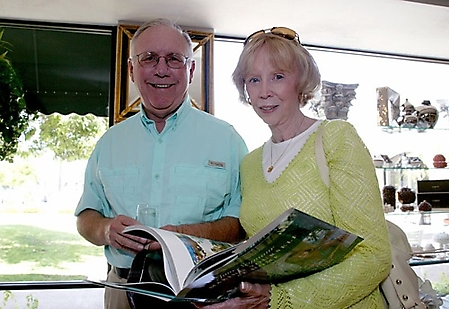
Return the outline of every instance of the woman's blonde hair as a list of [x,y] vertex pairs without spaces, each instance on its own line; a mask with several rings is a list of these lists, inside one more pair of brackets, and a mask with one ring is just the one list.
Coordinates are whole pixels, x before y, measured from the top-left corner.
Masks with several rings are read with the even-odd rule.
[[315,95],[321,86],[321,75],[313,57],[301,44],[294,40],[290,40],[270,33],[265,33],[252,38],[249,42],[245,44],[237,65],[232,75],[233,81],[237,88],[239,93],[239,99],[245,103],[250,103],[248,95],[246,91],[245,80],[254,64],[255,55],[262,47],[266,48],[271,59],[272,64],[279,69],[290,73],[296,67],[299,73],[298,86],[298,96],[301,108]]

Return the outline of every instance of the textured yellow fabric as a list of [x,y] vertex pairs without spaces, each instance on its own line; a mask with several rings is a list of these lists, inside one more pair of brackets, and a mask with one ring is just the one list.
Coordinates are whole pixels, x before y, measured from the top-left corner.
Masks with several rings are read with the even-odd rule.
[[314,146],[316,133],[310,136],[302,149],[290,163],[276,181],[269,183],[264,178],[262,167],[262,147],[255,150],[245,157],[241,167],[242,189],[242,200],[240,220],[248,235],[252,236],[288,208],[293,207],[361,236],[365,239],[352,251],[343,262],[316,274],[277,285],[272,285],[270,308],[327,308],[383,308],[383,302],[378,288],[379,284],[389,273],[391,259],[389,238],[384,216],[379,186],[370,154],[353,126],[347,122],[339,120],[327,122],[323,135],[323,145],[329,168],[330,188],[322,182],[316,163]]

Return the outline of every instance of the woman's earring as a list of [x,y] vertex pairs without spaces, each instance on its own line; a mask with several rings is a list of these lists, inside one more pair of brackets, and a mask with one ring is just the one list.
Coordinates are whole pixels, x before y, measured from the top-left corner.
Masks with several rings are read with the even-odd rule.
[[245,101],[250,105],[251,105],[251,101],[249,96],[245,90]]
[[251,105],[251,101],[248,93],[246,88],[246,84],[244,84],[244,89],[243,89],[245,101],[249,104]]

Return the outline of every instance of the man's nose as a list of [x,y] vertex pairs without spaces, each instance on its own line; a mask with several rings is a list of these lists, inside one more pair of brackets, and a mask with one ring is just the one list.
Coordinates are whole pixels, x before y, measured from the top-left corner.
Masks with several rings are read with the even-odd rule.
[[155,64],[156,72],[157,74],[161,76],[165,76],[169,70],[169,67],[167,63],[166,58],[165,56],[160,56],[156,65]]

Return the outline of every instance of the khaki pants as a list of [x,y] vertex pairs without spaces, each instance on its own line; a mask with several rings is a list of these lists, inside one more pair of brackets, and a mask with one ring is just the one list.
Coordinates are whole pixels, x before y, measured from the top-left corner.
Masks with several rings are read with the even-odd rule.
[[[117,290],[118,289],[105,288],[104,301],[104,309],[130,309],[126,293],[125,291]],[[111,269],[108,274],[107,279],[108,282],[117,282],[126,283],[127,279],[125,278],[121,278],[115,273],[113,269]]]

